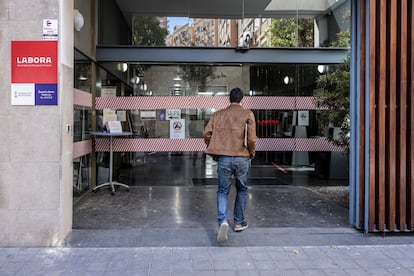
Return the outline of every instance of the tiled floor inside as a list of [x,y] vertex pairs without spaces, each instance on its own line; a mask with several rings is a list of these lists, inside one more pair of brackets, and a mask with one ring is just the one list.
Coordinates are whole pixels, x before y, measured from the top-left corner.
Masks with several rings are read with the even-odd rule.
[[[121,245],[164,245],[168,244],[183,245],[208,245],[215,244],[215,234],[217,229],[216,210],[216,179],[214,162],[200,154],[195,157],[190,155],[166,155],[155,154],[146,156],[145,162],[132,166],[126,166],[116,171],[116,177],[121,181],[130,185],[129,192],[119,187],[113,196],[108,189],[101,189],[95,192],[88,192],[74,200],[73,221],[73,232],[66,242],[73,246],[82,246],[103,243],[110,246]],[[284,233],[297,232],[301,229],[316,229],[307,233],[324,233],[325,238],[329,233],[334,235],[339,232],[357,231],[349,225],[349,212],[347,207],[348,193],[348,180],[328,180],[315,176],[311,168],[288,168],[281,170],[271,165],[257,165],[253,164],[251,175],[246,216],[250,227],[241,233],[232,233],[234,245],[243,244],[277,242],[272,235]],[[232,204],[235,194],[233,188],[229,199]]]

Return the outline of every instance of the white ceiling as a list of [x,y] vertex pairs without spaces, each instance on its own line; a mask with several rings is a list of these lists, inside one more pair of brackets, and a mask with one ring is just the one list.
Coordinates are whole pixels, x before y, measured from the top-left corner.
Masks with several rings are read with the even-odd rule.
[[283,15],[296,15],[296,14],[312,16],[326,12],[333,6],[347,0],[115,0],[125,17],[128,23],[132,23],[132,15],[165,16],[171,17],[175,16],[179,17],[202,18],[256,18],[277,17]]
[[[145,0],[116,0],[122,12],[141,15],[164,16],[174,16],[198,18],[241,18],[243,11],[243,0]],[[244,5],[245,14],[248,14],[256,16],[264,12],[265,8],[272,0],[244,0],[245,4]]]

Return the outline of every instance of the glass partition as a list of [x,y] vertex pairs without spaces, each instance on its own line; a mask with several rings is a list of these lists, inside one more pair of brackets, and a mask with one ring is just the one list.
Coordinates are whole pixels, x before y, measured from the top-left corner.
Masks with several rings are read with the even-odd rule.
[[73,93],[74,97],[73,114],[73,125],[72,129],[73,137],[73,148],[75,157],[73,159],[73,194],[74,198],[78,198],[86,192],[91,185],[91,174],[92,170],[91,155],[91,148],[85,152],[77,155],[78,149],[84,148],[90,137],[89,133],[92,129],[92,64],[91,60],[80,52],[76,50],[74,52],[74,89]]
[[[132,132],[134,141],[126,145],[123,153],[121,144],[115,158],[117,176],[132,185],[143,183],[154,185],[196,184],[202,179],[215,177],[214,161],[203,153],[202,132],[212,113],[228,105],[228,93],[234,87],[240,87],[246,94],[245,106],[253,110],[256,117],[257,133],[260,141],[257,156],[253,162],[252,177],[263,180],[268,176],[277,176],[278,181],[295,184],[311,175],[323,178],[347,178],[345,154],[326,138],[337,136],[340,127],[329,119],[335,111],[315,106],[315,101],[323,92],[316,82],[333,68],[333,64],[325,63],[321,54],[321,64],[268,63],[262,64],[253,62],[238,64],[233,59],[232,64],[225,60],[212,64],[198,63],[189,64],[172,62],[167,55],[161,61],[144,63],[138,60],[130,62],[100,63],[97,77],[96,96],[99,103],[96,114],[98,130],[104,128],[107,111],[121,120],[123,128]],[[248,48],[273,48],[277,54],[278,49],[295,48],[350,48],[350,0],[312,0],[272,1],[258,0],[254,1],[240,1],[235,5],[230,5],[224,0],[221,10],[212,10],[207,2],[192,5],[191,1],[167,11],[164,7],[145,6],[147,10],[132,12],[132,45],[157,48],[161,56],[166,47],[235,48],[239,53]],[[178,119],[183,129],[177,138],[172,136],[171,122]],[[111,110],[104,105],[112,106],[118,97],[122,97],[116,110]],[[194,160],[201,160],[200,165],[193,168]],[[307,49],[297,49],[304,53]]]
[[[107,68],[99,66],[76,49],[74,53],[75,58],[74,65],[74,86],[73,127],[72,129],[73,133],[74,153],[75,157],[73,160],[73,193],[74,197],[79,197],[92,186],[91,180],[92,170],[92,146],[91,139],[93,138],[90,133],[95,130],[101,130],[102,122],[98,122],[97,126],[94,130],[94,118],[102,119],[102,111],[97,111],[97,116],[93,116],[93,94],[100,96],[104,95],[113,96],[121,96],[133,94],[131,88],[127,83],[126,85],[122,74],[127,74],[127,68],[125,68],[123,63],[109,64]],[[103,177],[99,166],[101,165],[98,159],[98,170],[97,175]],[[102,154],[101,157],[104,157],[108,154]],[[115,69],[110,71],[113,65]],[[118,77],[115,72],[118,72]]]
[[216,11],[217,17],[211,18],[207,16],[199,17],[191,16],[204,13],[200,11],[193,11],[191,4],[187,8],[187,16],[176,17],[172,16],[161,16],[153,17],[136,15],[133,19],[133,35],[132,44],[139,46],[204,47],[256,47],[275,48],[298,47],[349,47],[350,15],[350,0],[325,1],[319,0],[308,1],[300,0],[293,1],[270,1],[265,5],[240,2],[240,7],[232,7],[230,12],[229,7],[223,5],[223,11]]
[[[137,106],[144,102],[141,108],[119,108],[113,112],[121,115],[124,130],[133,132],[133,139],[138,139],[135,143],[140,150],[115,154],[117,158],[116,170],[123,181],[131,185],[138,185],[137,175],[145,176],[147,184],[168,185],[181,181],[183,185],[197,185],[202,179],[215,178],[215,162],[204,154],[203,130],[213,112],[227,106],[229,91],[234,87],[241,87],[245,93],[244,106],[252,110],[256,116],[257,136],[260,141],[256,157],[252,163],[252,173],[255,179],[262,179],[257,183],[263,183],[263,179],[273,179],[276,174],[278,180],[286,184],[300,184],[303,178],[316,177],[325,179],[331,177],[347,179],[347,156],[326,139],[337,132],[337,126],[329,123],[329,118],[332,111],[317,107],[314,102],[321,91],[317,84],[317,80],[336,65],[332,64],[252,64],[220,65],[192,64],[130,64],[129,70],[134,73],[130,77],[130,84],[117,85],[103,78],[99,94],[101,102],[108,96],[126,96],[122,101],[127,106]],[[178,120],[182,127],[179,137],[173,135],[171,124],[172,120]],[[98,126],[105,122],[104,109],[97,112],[99,118]],[[198,164],[197,168],[191,169],[194,164]],[[162,167],[166,168],[165,174]]]

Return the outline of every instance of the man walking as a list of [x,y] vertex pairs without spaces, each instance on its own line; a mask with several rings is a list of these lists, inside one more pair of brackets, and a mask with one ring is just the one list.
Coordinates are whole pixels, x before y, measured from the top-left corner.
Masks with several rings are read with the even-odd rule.
[[237,194],[234,205],[234,231],[238,232],[242,231],[248,227],[244,214],[247,202],[248,187],[247,183],[251,164],[251,159],[255,158],[256,139],[257,141],[255,118],[253,112],[242,107],[241,102],[243,98],[243,91],[239,88],[233,88],[230,93],[230,105],[225,109],[215,112],[210,119],[204,131],[204,140],[207,146],[206,153],[213,157],[217,162],[218,187],[217,194],[217,204],[219,231],[217,237],[218,242],[225,242],[228,238],[229,219],[228,210],[228,196],[231,188],[232,178],[234,175]]

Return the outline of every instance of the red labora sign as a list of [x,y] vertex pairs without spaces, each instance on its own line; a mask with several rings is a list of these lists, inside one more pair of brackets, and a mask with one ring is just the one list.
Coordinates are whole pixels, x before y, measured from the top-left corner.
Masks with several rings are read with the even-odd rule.
[[12,83],[32,83],[55,84],[57,83],[57,41],[12,41],[12,52],[11,50],[12,58]]
[[11,64],[12,68],[11,79],[11,105],[58,105],[58,90],[57,86],[58,76],[57,72],[58,64],[58,52],[57,41],[11,41]]

